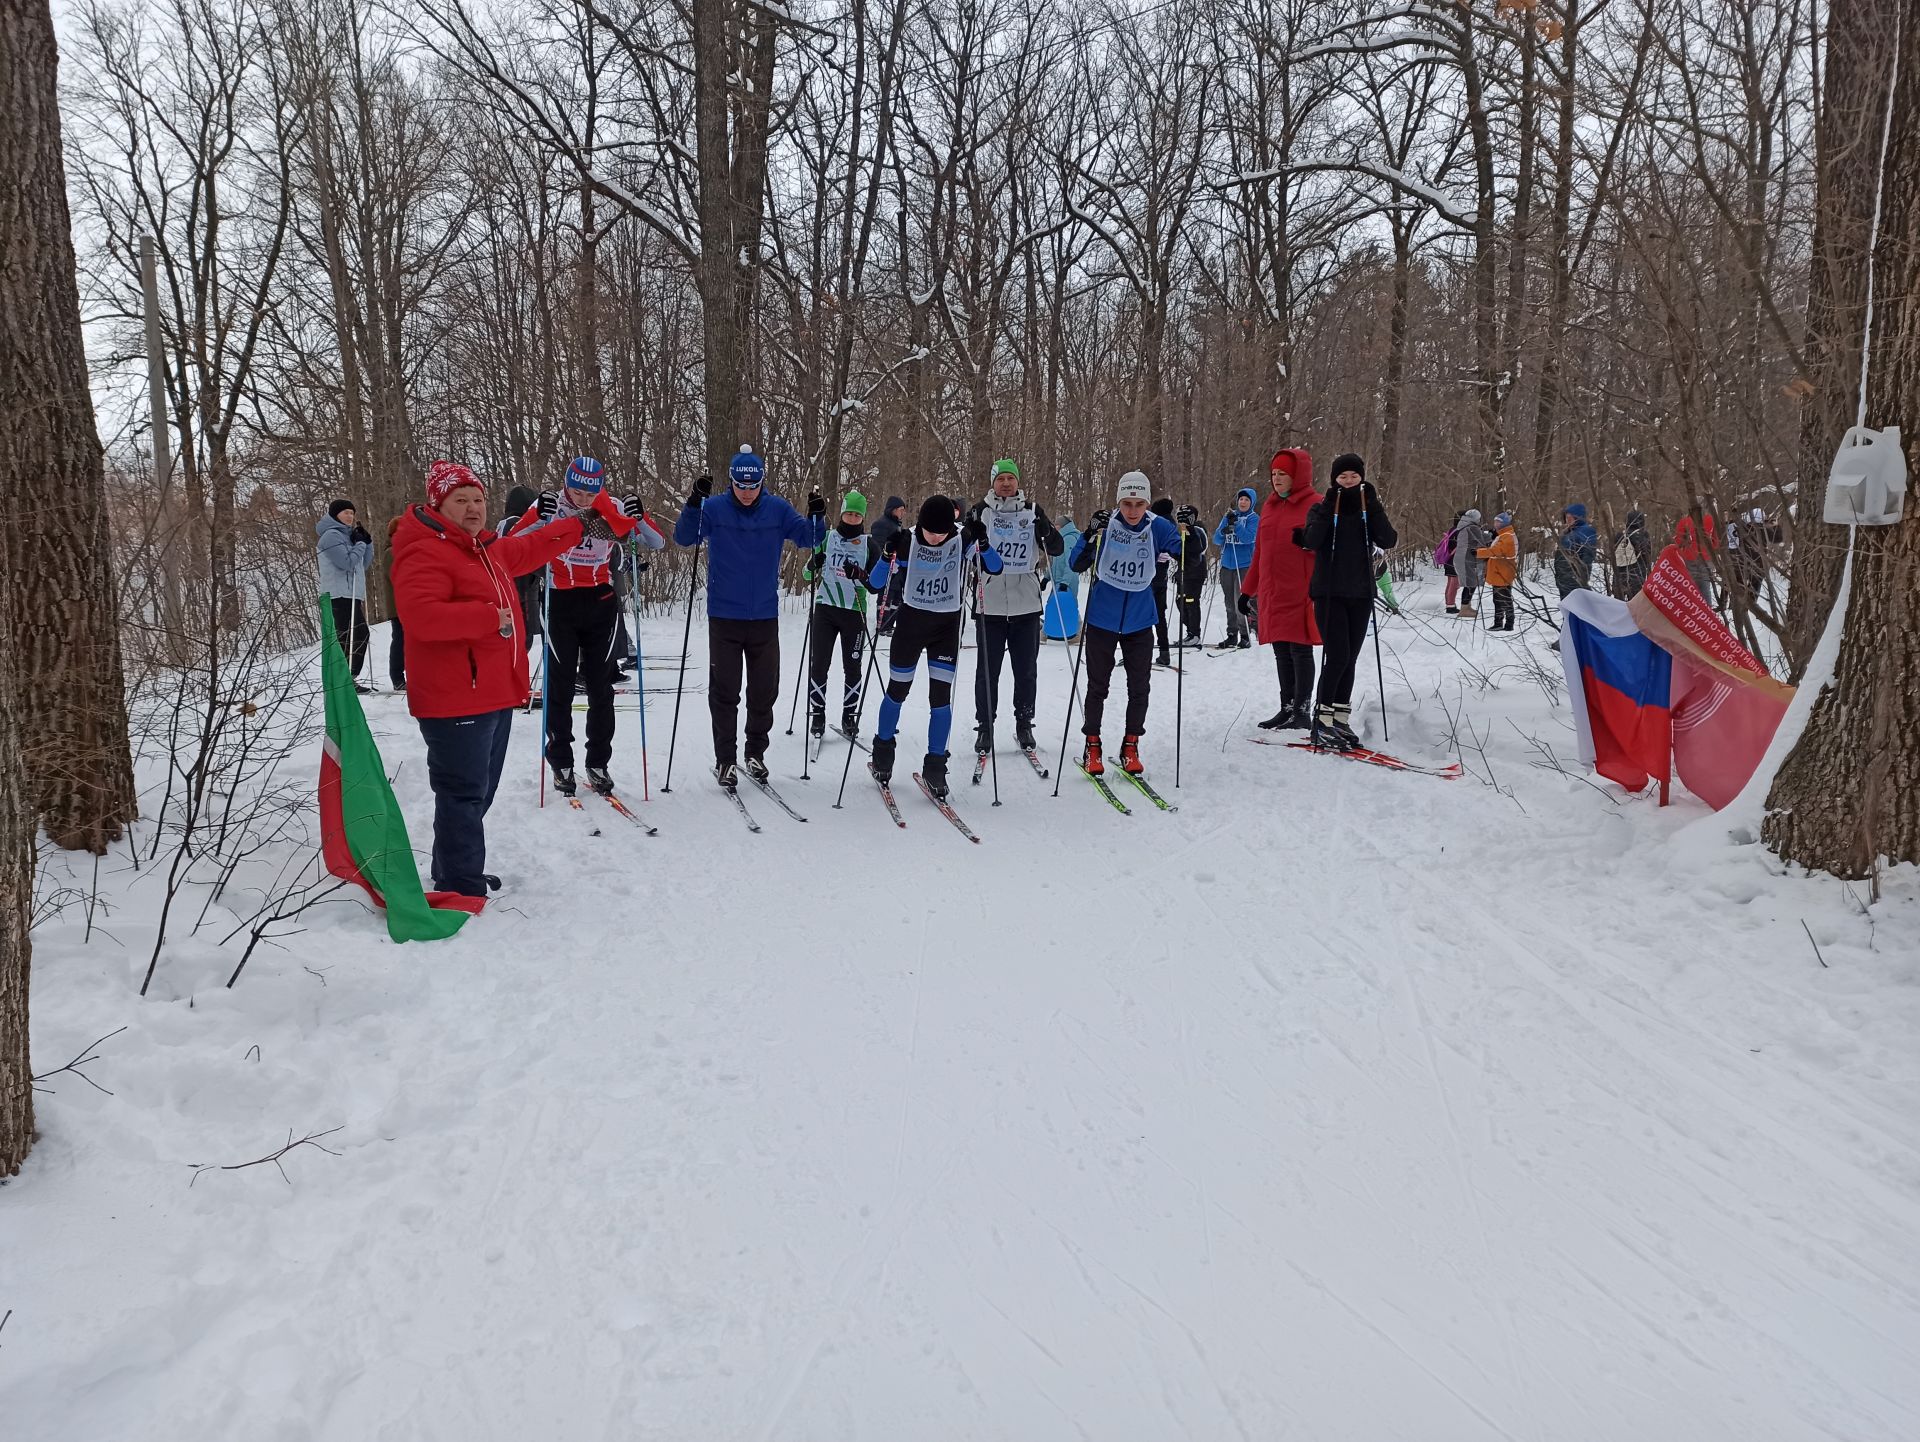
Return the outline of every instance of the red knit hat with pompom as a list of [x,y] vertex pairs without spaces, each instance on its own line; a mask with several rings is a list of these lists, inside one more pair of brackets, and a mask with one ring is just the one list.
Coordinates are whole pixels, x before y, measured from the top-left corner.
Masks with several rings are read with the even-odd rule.
[[471,486],[484,492],[484,485],[468,466],[444,460],[437,460],[428,469],[425,486],[428,504],[436,510],[440,508],[445,498],[453,491],[464,486]]

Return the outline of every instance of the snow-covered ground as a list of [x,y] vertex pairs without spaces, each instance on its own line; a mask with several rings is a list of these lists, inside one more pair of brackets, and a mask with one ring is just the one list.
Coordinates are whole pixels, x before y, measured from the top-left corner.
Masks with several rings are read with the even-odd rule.
[[[0,1197],[0,1428],[9,1442],[67,1439],[1103,1439],[1888,1440],[1920,1437],[1920,880],[1893,872],[1879,904],[1829,878],[1790,877],[1679,791],[1668,811],[1580,775],[1545,627],[1502,638],[1441,615],[1431,587],[1383,629],[1393,751],[1469,767],[1455,782],[1248,743],[1276,696],[1269,653],[1208,654],[1188,662],[1179,813],[1118,816],[1074,773],[1056,798],[1012,752],[1000,757],[1001,808],[962,781],[956,799],[985,842],[972,848],[906,785],[902,833],[858,775],[835,811],[842,743],[805,783],[783,693],[773,763],[805,827],[746,790],[765,833],[751,836],[706,778],[705,697],[689,695],[671,796],[659,796],[672,696],[652,698],[652,840],[605,809],[535,808],[535,726],[522,722],[489,837],[513,892],[449,943],[395,947],[362,904],[332,900],[224,990],[236,949],[184,941],[164,955],[152,997],[135,997],[153,935],[151,882],[106,863],[111,938],[68,909],[36,934],[34,1044],[43,1070],[120,1025],[88,1072],[113,1095],[55,1076],[28,1171]],[[395,696],[367,702],[422,851],[431,814],[416,734]],[[1175,676],[1157,671],[1147,760],[1172,797]],[[1044,649],[1041,725],[1050,765],[1060,739],[1069,655]],[[622,716],[615,772],[638,799],[637,717]],[[275,1167],[204,1172],[334,1128]],[[1380,707],[1369,653],[1358,698],[1376,740]],[[903,759],[924,736],[924,685],[908,708]],[[678,616],[650,624],[648,650],[678,651]]]

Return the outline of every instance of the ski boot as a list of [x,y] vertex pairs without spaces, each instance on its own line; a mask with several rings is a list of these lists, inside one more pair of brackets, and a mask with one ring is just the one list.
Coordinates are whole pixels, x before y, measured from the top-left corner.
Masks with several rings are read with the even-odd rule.
[[1023,751],[1037,749],[1037,740],[1034,733],[1031,717],[1016,716],[1016,743]]
[[984,724],[977,727],[974,745],[976,756],[988,756],[992,751],[994,742],[992,726]]
[[1105,771],[1102,742],[1098,736],[1086,736],[1085,747],[1080,763],[1083,769],[1089,774],[1095,776],[1103,775]]
[[1144,774],[1144,764],[1139,754],[1139,737],[1135,735],[1124,737],[1120,758],[1121,768],[1136,777]]
[[1360,738],[1350,725],[1350,706],[1343,704],[1333,706],[1333,727],[1348,743],[1346,749],[1356,749],[1360,747]]
[[573,768],[554,766],[552,770],[553,785],[558,793],[567,797],[576,796],[576,780]]
[[769,779],[770,773],[762,754],[748,753],[742,767],[753,781],[764,783]]
[[1251,639],[1246,636],[1242,636],[1237,643],[1237,649],[1250,649],[1252,645]]
[[871,767],[874,777],[883,785],[890,785],[896,752],[896,742],[894,738],[881,738],[876,735],[871,746]]
[[946,753],[929,753],[924,758],[922,776],[927,788],[936,799],[945,800],[949,794],[949,788]]
[[824,737],[826,727],[825,710],[810,710],[808,727],[810,735],[817,738]]
[[1350,743],[1334,724],[1333,707],[1323,706],[1316,709],[1310,729],[1309,742],[1316,749],[1342,751],[1351,750]]
[[841,725],[841,730],[850,736],[858,735],[859,725],[859,714],[856,706],[845,706],[843,710]]
[[615,791],[614,783],[607,768],[588,766],[586,770],[586,780],[591,789],[602,795],[611,795]]
[[716,780],[723,789],[730,791],[736,790],[738,777],[736,764],[732,761],[725,761],[716,764],[713,770]]

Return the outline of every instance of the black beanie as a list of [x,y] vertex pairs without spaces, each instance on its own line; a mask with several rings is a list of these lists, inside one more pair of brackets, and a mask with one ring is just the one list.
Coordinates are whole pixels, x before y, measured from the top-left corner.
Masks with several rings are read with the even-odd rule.
[[1362,457],[1353,453],[1343,453],[1333,460],[1329,473],[1330,482],[1347,471],[1358,472],[1364,481],[1365,475],[1365,464]]
[[923,535],[929,531],[947,535],[955,531],[957,523],[957,508],[951,498],[943,495],[934,495],[928,497],[921,505],[916,523],[917,528]]
[[1170,497],[1162,497],[1153,501],[1149,507],[1150,512],[1170,520],[1174,519],[1174,504]]
[[330,518],[337,520],[341,511],[349,509],[358,509],[350,499],[342,498],[337,498],[328,505],[328,514]]

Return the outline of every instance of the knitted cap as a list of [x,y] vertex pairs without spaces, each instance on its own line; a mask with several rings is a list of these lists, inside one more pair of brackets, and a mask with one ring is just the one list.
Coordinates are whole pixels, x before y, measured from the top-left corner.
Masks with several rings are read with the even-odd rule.
[[1000,459],[995,462],[990,471],[990,483],[1002,474],[1009,474],[1017,481],[1020,476],[1019,468],[1016,462],[1011,459]]
[[337,498],[328,505],[328,514],[330,518],[337,520],[343,510],[357,509],[352,501],[346,498]]
[[1135,470],[1124,473],[1119,479],[1116,492],[1116,502],[1131,500],[1150,502],[1152,497],[1152,489],[1150,479],[1142,471]]
[[765,476],[765,466],[761,457],[754,452],[751,444],[743,444],[729,462],[729,477],[732,482],[748,486],[763,484]]
[[855,513],[864,519],[867,513],[867,500],[858,490],[850,490],[846,495],[841,505],[841,514],[850,513]]
[[1495,526],[1503,528],[1512,524],[1512,517],[1510,513],[1503,511],[1495,517],[1494,522]]
[[951,498],[943,495],[928,496],[920,508],[916,524],[921,533],[932,532],[942,534],[950,534],[956,529],[958,510]]
[[484,492],[485,486],[470,468],[447,460],[437,460],[429,467],[425,484],[428,506],[438,510],[451,492],[462,487],[470,486]]
[[1349,471],[1357,473],[1364,479],[1365,475],[1365,463],[1362,457],[1354,453],[1343,453],[1335,458],[1330,468],[1329,476],[1335,478]]
[[568,465],[565,478],[565,485],[570,488],[590,493],[598,493],[604,488],[604,468],[602,463],[593,457],[580,456],[573,459]]

